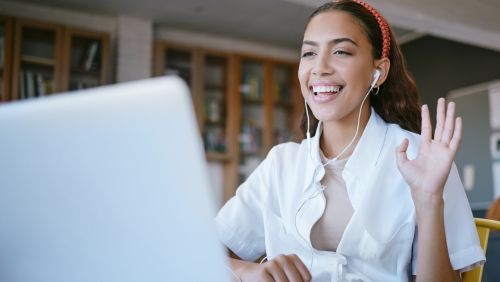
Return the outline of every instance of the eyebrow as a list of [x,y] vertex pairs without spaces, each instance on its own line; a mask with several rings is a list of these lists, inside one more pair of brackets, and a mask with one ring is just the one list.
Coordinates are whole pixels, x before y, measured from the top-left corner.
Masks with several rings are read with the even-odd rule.
[[[329,43],[331,43],[334,45],[341,44],[339,43],[345,42],[349,42],[356,46],[358,46],[358,44],[356,42],[349,38],[345,38],[346,37],[342,38],[338,38],[330,40]],[[303,45],[307,45],[318,46],[318,43],[314,41],[304,40],[303,43]]]

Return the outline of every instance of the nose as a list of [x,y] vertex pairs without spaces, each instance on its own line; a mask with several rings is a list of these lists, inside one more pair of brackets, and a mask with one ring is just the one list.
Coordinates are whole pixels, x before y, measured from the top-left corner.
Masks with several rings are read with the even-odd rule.
[[331,74],[333,73],[333,67],[330,61],[330,59],[327,53],[325,52],[321,52],[316,58],[313,68],[313,72],[312,70],[313,75],[321,76]]

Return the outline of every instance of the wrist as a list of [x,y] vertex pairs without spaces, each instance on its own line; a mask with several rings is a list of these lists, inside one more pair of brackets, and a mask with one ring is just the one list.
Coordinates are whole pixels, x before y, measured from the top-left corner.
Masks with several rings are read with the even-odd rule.
[[241,259],[230,258],[230,267],[234,275],[238,277],[239,281],[244,281],[246,275],[249,270],[253,268],[257,265],[256,263],[240,260]]
[[420,190],[412,190],[412,198],[416,209],[417,217],[421,214],[429,215],[437,212],[441,212],[444,208],[444,202],[442,194],[438,194],[419,189]]

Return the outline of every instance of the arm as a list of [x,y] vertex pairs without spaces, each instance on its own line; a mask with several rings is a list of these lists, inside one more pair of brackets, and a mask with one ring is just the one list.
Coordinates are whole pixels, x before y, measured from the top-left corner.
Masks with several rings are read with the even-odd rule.
[[445,100],[442,98],[438,100],[436,128],[432,139],[432,128],[427,105],[422,106],[422,139],[417,158],[409,160],[406,154],[409,142],[406,138],[396,150],[398,168],[410,187],[416,212],[416,217],[419,233],[416,281],[460,281],[460,277],[452,268],[448,252],[444,224],[444,213],[443,190],[462,137],[462,122],[460,118],[454,118],[455,104],[450,102],[446,111]]
[[288,255],[280,255],[267,262],[259,264],[259,263],[244,261],[238,258],[235,254],[230,251],[230,266],[234,275],[238,277],[240,281],[256,281],[271,282],[275,281],[279,282],[290,281],[296,282],[307,281],[311,281],[311,275],[303,263],[298,256],[294,254]]

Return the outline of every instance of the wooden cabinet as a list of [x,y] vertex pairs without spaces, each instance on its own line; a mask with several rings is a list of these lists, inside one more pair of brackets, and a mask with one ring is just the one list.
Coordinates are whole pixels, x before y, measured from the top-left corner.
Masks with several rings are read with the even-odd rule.
[[277,144],[292,141],[298,141],[300,113],[301,113],[298,81],[296,77],[297,69],[295,64],[286,62],[278,62],[267,59],[263,59],[243,57],[240,64],[239,106],[240,112],[238,163],[238,180],[232,182],[234,187],[243,182],[261,162],[272,147]]
[[298,82],[296,77],[297,67],[296,63],[278,61],[270,59],[237,54],[229,54],[201,48],[183,46],[161,42],[155,42],[154,72],[156,76],[175,74],[184,79],[190,87],[198,122],[206,151],[207,161],[218,162],[224,167],[223,180],[224,189],[223,202],[230,198],[239,184],[246,179],[274,145],[285,142],[297,140],[300,115],[302,111]]
[[10,94],[11,77],[11,73],[9,70],[11,65],[12,55],[13,31],[13,20],[8,17],[0,16],[0,102],[7,100]]
[[1,34],[4,35],[4,58],[2,72],[2,101],[34,98],[64,91],[82,89],[102,85],[108,83],[110,54],[109,45],[109,34],[82,30],[51,23],[21,19],[1,19],[0,24],[3,30]]
[[232,103],[229,91],[229,76],[230,58],[223,54],[204,52],[202,54],[202,64],[201,69],[203,73],[202,80],[202,106],[200,110],[202,117],[202,133],[205,149],[209,160],[228,161],[231,155],[229,135],[230,135],[230,126],[231,112],[230,108]]
[[231,74],[229,70],[231,62],[231,56],[221,52],[199,49],[174,45],[158,41],[155,45],[155,54],[154,73],[156,76],[167,75],[177,75],[184,79],[190,88],[193,99],[193,103],[197,116],[198,123],[205,148],[207,159],[210,161],[217,161],[226,162],[231,158],[232,152],[231,143],[229,137],[231,129],[230,125],[232,116],[230,107],[233,103],[229,93],[231,78]]
[[265,84],[268,84],[269,77],[269,65],[266,65],[264,61],[247,58],[242,58],[240,66],[241,70],[239,90],[240,102],[239,106],[240,112],[239,137],[238,135],[239,147],[238,162],[239,168],[238,183],[242,183],[262,160],[269,146],[270,132],[268,129],[270,125],[270,113],[268,109],[268,96],[265,90]]
[[14,59],[13,63],[11,100],[25,99],[47,95],[62,91],[62,80],[63,54],[62,27],[59,25],[26,20],[17,20],[15,24]]

